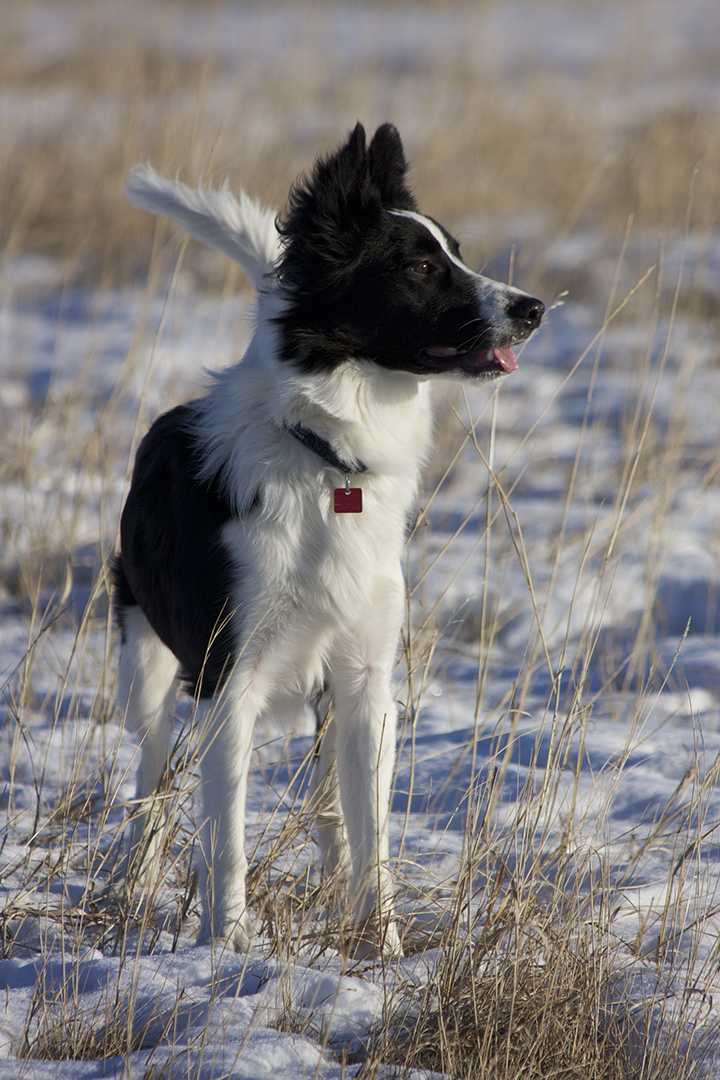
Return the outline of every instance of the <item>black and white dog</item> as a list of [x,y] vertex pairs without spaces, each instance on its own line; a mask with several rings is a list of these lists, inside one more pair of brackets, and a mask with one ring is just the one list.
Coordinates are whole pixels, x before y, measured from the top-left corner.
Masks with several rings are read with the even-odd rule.
[[[407,166],[397,129],[381,125],[369,145],[359,123],[346,143],[291,189],[287,214],[278,219],[243,195],[238,203],[225,189],[194,191],[142,167],[134,171],[128,194],[134,205],[169,216],[198,238],[224,251],[239,263],[259,292],[255,333],[241,363],[217,374],[207,396],[159,416],[139,447],[121,527],[121,552],[114,567],[114,601],[122,636],[120,679],[129,725],[142,739],[136,798],[147,807],[167,765],[171,723],[178,682],[197,700],[204,823],[201,840],[202,940],[221,939],[244,951],[252,938],[245,893],[244,810],[254,724],[262,715],[295,717],[324,687],[333,709],[315,765],[314,790],[317,794],[336,759],[342,813],[326,814],[319,838],[325,869],[348,868],[357,952],[399,953],[388,864],[388,804],[395,749],[396,710],[391,680],[405,604],[401,560],[408,519],[431,438],[430,381],[435,378],[495,379],[517,368],[513,349],[540,325],[544,304],[520,291],[480,276],[464,265],[456,241],[435,221],[420,214],[405,181]],[[146,849],[142,812],[130,827],[130,856]]]

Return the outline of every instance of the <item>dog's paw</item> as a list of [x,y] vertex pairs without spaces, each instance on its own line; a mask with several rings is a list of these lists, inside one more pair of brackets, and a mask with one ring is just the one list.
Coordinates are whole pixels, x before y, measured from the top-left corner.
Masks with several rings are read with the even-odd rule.
[[387,960],[401,959],[403,955],[399,933],[395,922],[383,920],[382,927],[378,927],[377,916],[373,913],[362,922],[355,925],[350,938],[348,952],[351,958],[358,960],[367,960],[382,957]]
[[112,868],[108,879],[103,886],[97,888],[94,897],[105,902],[122,905],[132,903],[134,895],[151,890],[156,885],[159,879],[159,868],[155,866],[154,871],[148,866],[138,867],[132,861],[126,852]]
[[250,951],[251,946],[254,934],[252,925],[248,919],[248,925],[236,923],[229,934],[223,935],[224,942],[237,953],[246,953]]
[[203,916],[197,944],[213,944],[230,948],[239,953],[245,953],[250,951],[254,934],[254,925],[247,911],[239,918],[234,920],[224,920],[218,925],[210,926],[210,922]]
[[334,875],[338,882],[349,882],[351,875],[352,865],[349,847],[345,841],[328,849],[321,857],[320,866],[322,876],[328,878]]
[[336,813],[323,812],[317,816],[316,837],[320,851],[320,868],[323,876],[328,877],[336,874],[340,880],[346,880],[350,878],[352,867],[350,850],[342,818]]

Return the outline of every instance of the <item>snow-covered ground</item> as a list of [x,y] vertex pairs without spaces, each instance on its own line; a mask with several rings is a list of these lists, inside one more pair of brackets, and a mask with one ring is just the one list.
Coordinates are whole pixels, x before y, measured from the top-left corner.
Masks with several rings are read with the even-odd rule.
[[[12,254],[3,261],[0,302],[0,438],[4,454],[0,504],[0,792],[4,826],[1,846],[0,1078],[120,1076],[337,1077],[354,1075],[360,1064],[343,1065],[409,987],[433,981],[447,901],[480,819],[491,866],[505,865],[517,895],[538,882],[531,853],[567,852],[579,896],[602,884],[605,929],[620,996],[667,1026],[677,1017],[697,1025],[688,1052],[714,1077],[720,986],[720,798],[715,790],[720,760],[720,347],[717,335],[720,235],[699,230],[665,236],[632,233],[623,253],[619,239],[590,227],[556,238],[544,257],[546,269],[569,289],[498,392],[437,386],[439,442],[406,560],[410,600],[406,655],[398,663],[397,694],[404,706],[390,836],[408,957],[394,965],[347,965],[326,928],[327,903],[310,906],[303,944],[287,955],[273,945],[287,896],[317,887],[313,843],[290,831],[312,745],[312,719],[294,733],[260,731],[247,812],[260,932],[248,958],[194,945],[198,909],[187,884],[194,826],[193,768],[179,772],[171,816],[176,826],[170,876],[120,935],[109,915],[104,923],[102,891],[133,783],[136,748],[112,703],[116,643],[109,624],[103,568],[113,547],[132,450],[152,416],[201,391],[203,372],[236,359],[251,328],[247,299],[196,293],[183,272],[151,294],[141,288],[62,287],[62,267],[36,256]],[[642,19],[650,37],[633,107],[642,110],[719,94],[720,80],[707,61],[720,30],[720,10],[714,3],[536,4],[497,5],[482,38],[510,88],[526,65],[544,63],[571,88],[605,50],[615,50],[630,19]],[[225,5],[211,27],[220,40],[263,42],[288,33],[341,67],[370,52],[393,71],[438,49],[469,51],[473,16],[463,6],[345,5],[327,9],[322,40],[310,42],[296,5]],[[96,1029],[131,1007],[144,1038],[108,1061],[19,1060],[22,1042],[62,1013],[67,1024]],[[72,37],[72,18],[56,23],[60,5],[36,4],[37,48],[53,55]],[[190,6],[166,29],[178,47],[208,46]],[[178,703],[178,760],[191,725],[187,703]],[[609,120],[626,103],[607,91],[603,106]],[[582,300],[573,298],[573,280],[583,272]],[[22,106],[0,94],[4,115]],[[405,103],[408,126],[422,122]]]

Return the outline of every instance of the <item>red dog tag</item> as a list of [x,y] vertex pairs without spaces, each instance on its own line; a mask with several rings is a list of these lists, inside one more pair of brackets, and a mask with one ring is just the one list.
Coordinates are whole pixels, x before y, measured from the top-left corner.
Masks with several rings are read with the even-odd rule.
[[362,513],[362,488],[351,488],[347,484],[346,487],[334,489],[334,513]]

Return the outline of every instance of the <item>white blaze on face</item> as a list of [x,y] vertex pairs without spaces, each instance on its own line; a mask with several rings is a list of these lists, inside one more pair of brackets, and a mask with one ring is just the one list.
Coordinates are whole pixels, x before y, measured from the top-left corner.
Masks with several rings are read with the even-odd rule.
[[434,221],[416,212],[401,210],[390,210],[391,215],[412,220],[424,227],[438,244],[451,262],[476,282],[481,301],[490,303],[492,309],[485,314],[496,323],[505,318],[505,307],[513,298],[528,295],[519,290],[475,273],[449,247],[446,236]]
[[406,218],[414,221],[424,227],[439,244],[449,259],[457,266],[473,278],[477,278],[480,276],[475,273],[456,255],[449,249],[446,236],[434,221],[416,212],[410,211],[405,211],[391,210],[390,213],[394,216]]

